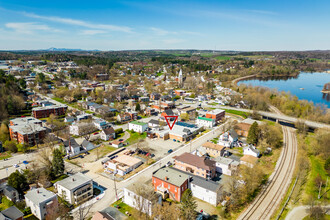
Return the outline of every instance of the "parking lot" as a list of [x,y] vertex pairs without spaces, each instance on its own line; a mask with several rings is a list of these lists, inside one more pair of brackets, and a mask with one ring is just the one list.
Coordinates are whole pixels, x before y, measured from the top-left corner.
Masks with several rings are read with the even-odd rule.
[[152,139],[146,138],[145,142],[147,143],[148,147],[149,148],[151,149],[153,154],[155,154],[155,160],[159,160],[159,159],[164,157],[164,156],[168,155],[168,151],[171,149],[174,151],[180,147],[180,146],[184,144],[176,142],[175,142],[172,140],[166,140],[166,141],[159,139]]

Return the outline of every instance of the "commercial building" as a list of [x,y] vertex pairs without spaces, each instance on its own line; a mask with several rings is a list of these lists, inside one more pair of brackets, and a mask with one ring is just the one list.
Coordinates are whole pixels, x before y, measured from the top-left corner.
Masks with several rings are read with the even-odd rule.
[[45,189],[46,188],[35,188],[37,189],[32,189],[26,193],[25,197],[26,207],[30,207],[32,214],[36,216],[38,219],[42,220],[46,219],[47,213],[52,209],[57,209],[58,205],[57,195],[54,193]]
[[56,116],[60,116],[65,115],[66,111],[68,107],[69,106],[65,105],[61,104],[62,105],[54,105],[42,107],[37,107],[32,109],[32,111],[33,117],[38,118],[44,118],[48,117],[52,114]]
[[216,124],[217,124],[224,119],[225,115],[225,110],[215,109],[215,110],[207,112],[206,114],[206,118],[209,118],[214,119]]
[[197,117],[196,122],[197,125],[199,126],[203,126],[205,128],[212,128],[216,125],[215,120],[215,119],[203,117]]
[[76,174],[66,178],[62,180],[55,183],[55,187],[57,191],[57,194],[71,204],[76,204],[74,205],[80,204],[92,198],[93,196],[93,180],[85,175],[81,173],[76,173]]
[[216,168],[215,161],[211,160],[207,157],[199,157],[199,156],[188,153],[184,153],[182,154],[174,157],[174,167],[180,170],[194,174],[194,175],[202,177],[206,179],[212,179],[216,174]]
[[131,156],[125,155],[122,154],[122,155],[117,156],[108,161],[104,164],[105,172],[111,173],[115,173],[121,176],[123,176],[128,173],[132,171],[138,167],[142,164],[143,164],[142,160],[139,159]]

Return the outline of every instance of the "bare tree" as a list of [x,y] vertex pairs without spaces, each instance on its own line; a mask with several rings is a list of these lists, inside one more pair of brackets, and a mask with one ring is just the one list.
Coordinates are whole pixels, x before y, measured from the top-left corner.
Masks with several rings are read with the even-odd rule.
[[168,202],[164,202],[162,205],[158,204],[155,205],[153,209],[153,213],[152,217],[155,219],[162,220],[170,220],[179,219],[180,215],[180,211],[176,205],[174,204],[169,204]]
[[77,213],[78,216],[77,216],[79,220],[83,220],[87,219],[87,216],[91,213],[91,209],[93,205],[94,204],[88,205],[83,205],[85,204],[81,205],[80,205],[78,210]]

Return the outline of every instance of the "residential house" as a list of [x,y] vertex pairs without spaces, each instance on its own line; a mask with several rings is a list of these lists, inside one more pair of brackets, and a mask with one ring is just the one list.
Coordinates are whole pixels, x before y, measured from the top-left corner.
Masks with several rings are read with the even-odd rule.
[[94,120],[93,123],[95,127],[99,130],[105,129],[110,127],[111,125],[106,121],[102,119],[98,118]]
[[30,190],[25,194],[25,198],[26,206],[30,207],[32,214],[36,216],[38,219],[42,220],[46,219],[47,213],[48,213],[50,209],[57,209],[58,205],[57,195],[54,193],[45,189],[46,188],[36,188]]
[[8,199],[13,202],[15,203],[19,201],[20,199],[19,200],[19,195],[18,191],[14,188],[6,184],[5,184],[1,186],[0,189],[1,194],[2,194],[8,198],[6,199]]
[[69,158],[72,157],[73,157],[82,153],[86,152],[86,151],[83,147],[78,144],[74,138],[70,138],[69,140],[63,142],[64,148],[65,146],[66,154]]
[[77,122],[84,120],[92,119],[92,115],[90,114],[80,114],[82,115],[77,115]]
[[204,117],[197,117],[196,122],[197,125],[200,126],[201,126],[205,128],[212,128],[216,125],[215,120],[215,119],[208,118]]
[[111,173],[115,173],[121,176],[123,176],[132,171],[138,167],[142,164],[143,164],[142,160],[138,159],[138,158],[127,155],[122,154],[111,159],[105,163],[104,164],[105,172]]
[[207,112],[206,114],[206,118],[210,118],[215,120],[216,124],[217,124],[222,121],[225,117],[225,110],[215,109],[215,110]]
[[71,123],[75,121],[76,119],[77,118],[72,116],[68,116],[64,118],[64,122],[69,123]]
[[128,129],[131,130],[132,130],[136,132],[142,133],[146,131],[148,127],[148,124],[143,122],[135,121],[133,121],[129,123]]
[[242,122],[235,125],[235,131],[236,131],[238,135],[246,137],[248,136],[248,132],[251,126],[255,121],[256,123],[257,121],[258,125],[262,125],[263,123],[263,122],[256,120],[252,120],[254,119],[246,118],[248,119],[244,119]]
[[150,121],[149,119],[148,126],[148,127],[153,128],[159,127],[160,125],[160,121],[159,120],[151,119]]
[[216,163],[216,170],[219,174],[220,173],[231,176],[234,171],[236,171],[240,163],[232,159],[220,156],[215,159]]
[[101,133],[100,134],[101,139],[106,141],[115,139],[116,138],[116,134],[114,129],[113,127],[109,127],[109,128],[102,129]]
[[125,113],[119,114],[118,113],[117,120],[118,121],[122,123],[127,122],[133,120],[130,114],[126,112]]
[[215,161],[211,160],[207,157],[200,157],[196,155],[194,155],[190,153],[184,153],[182,154],[174,157],[174,167],[180,170],[191,173],[198,176],[202,177],[206,179],[212,179],[216,174],[216,168]]
[[248,145],[248,146],[243,148],[243,154],[246,155],[250,155],[255,157],[259,157],[260,156],[260,152],[256,147],[252,145]]
[[23,220],[24,215],[19,209],[14,206],[12,206],[4,210],[0,211],[0,219],[3,220]]
[[[130,185],[124,188],[123,193],[124,194],[123,198],[123,202],[128,205],[140,211],[149,215],[150,216],[152,215],[152,211],[155,204],[154,201],[151,201],[146,198],[145,198],[137,193],[133,183]],[[162,201],[161,199],[161,195],[159,194],[155,194],[158,195],[158,201]],[[143,189],[143,187],[149,187],[146,185],[140,185],[141,189]]]
[[161,96],[159,93],[153,92],[152,94],[151,92],[150,99],[153,100],[159,100]]
[[89,177],[81,173],[77,173],[75,174],[55,183],[54,185],[58,195],[71,204],[77,205],[89,200],[93,197],[93,180]]
[[94,125],[93,123],[88,123],[81,122],[77,123],[72,123],[74,124],[70,125],[69,130],[70,134],[78,136],[84,135],[90,133],[97,131],[97,129]]
[[[165,118],[165,116],[175,116],[175,115],[171,109],[169,109],[165,110],[165,111],[161,113],[161,117]],[[174,120],[174,118],[170,118],[169,120]]]
[[219,145],[222,145],[229,148],[233,147],[235,142],[238,140],[238,136],[236,132],[232,129],[230,132],[226,132],[220,135],[218,142]]
[[153,173],[152,178],[152,183],[156,192],[160,193],[164,199],[169,198],[176,201],[181,201],[182,195],[187,188],[188,190],[189,175],[176,170],[169,167],[165,167],[159,169]]
[[100,145],[95,146],[94,144],[84,139],[82,143],[81,142],[81,147],[86,151],[88,151],[100,146]]
[[140,97],[139,100],[141,102],[149,102],[150,101],[149,97]]
[[148,108],[145,110],[145,114],[151,116],[151,115],[155,115],[156,114],[156,110],[152,108]]
[[213,142],[207,142],[202,145],[202,146],[206,151],[209,156],[214,157],[225,156],[227,154],[226,147],[222,145],[211,143]]
[[112,144],[112,146],[116,148],[120,148],[124,146],[123,142],[122,142],[118,140],[114,140],[111,144]]

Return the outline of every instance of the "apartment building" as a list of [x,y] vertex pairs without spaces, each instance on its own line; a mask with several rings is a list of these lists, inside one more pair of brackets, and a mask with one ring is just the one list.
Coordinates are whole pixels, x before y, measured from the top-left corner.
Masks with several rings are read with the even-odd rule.
[[65,115],[66,111],[68,107],[69,106],[65,105],[61,104],[62,105],[54,105],[42,107],[37,107],[32,109],[32,113],[33,117],[38,118],[36,119],[42,118],[46,118],[53,114],[56,116],[60,116]]
[[92,198],[93,196],[93,180],[85,175],[81,173],[77,173],[73,175],[55,183],[55,189],[57,190],[57,194],[63,198],[68,202],[71,204],[73,204],[77,205],[82,203]]
[[188,153],[184,153],[182,154],[174,157],[174,167],[180,170],[194,174],[194,175],[202,177],[206,179],[212,179],[216,174],[216,166],[215,164],[216,162],[206,157],[199,157],[199,156]]
[[41,142],[41,140],[45,137],[46,133],[46,128],[42,127],[42,122],[39,120],[32,117],[27,117],[25,118],[18,118],[11,120],[10,119],[9,131],[11,139],[16,141],[22,144],[27,144],[31,146],[36,145],[36,144]]
[[25,197],[26,207],[30,207],[32,214],[36,216],[38,219],[42,220],[46,219],[47,214],[49,211],[49,209],[57,209],[58,205],[57,195],[54,193],[45,189],[46,188],[35,188],[37,189],[32,189],[26,193]]
[[215,120],[216,124],[217,124],[222,120],[225,118],[225,110],[215,109],[215,110],[207,112],[206,114],[206,118],[210,118]]

